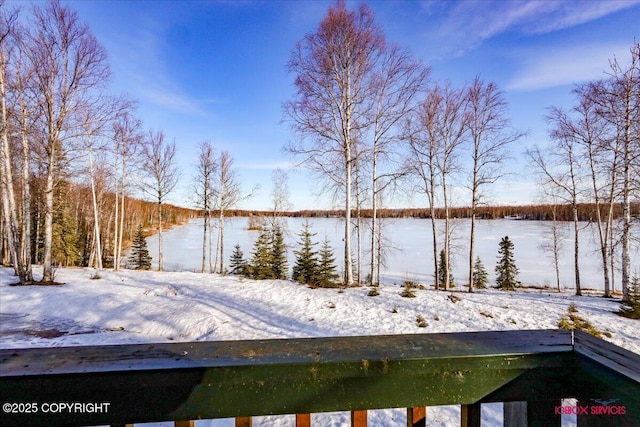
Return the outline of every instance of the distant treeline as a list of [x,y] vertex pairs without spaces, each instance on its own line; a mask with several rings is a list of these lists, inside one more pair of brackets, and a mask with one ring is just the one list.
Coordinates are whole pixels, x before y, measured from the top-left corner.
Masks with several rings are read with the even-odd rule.
[[[485,206],[476,208],[476,218],[483,219],[499,219],[504,218],[547,221],[553,219],[553,205],[519,205],[517,206]],[[430,212],[428,208],[398,208],[394,209],[377,209],[377,218],[430,218]],[[298,211],[282,212],[277,216],[311,218],[340,218],[344,216],[344,210],[300,210]],[[234,217],[263,217],[274,216],[273,212],[267,211],[243,210],[236,209],[225,212],[225,216]],[[578,205],[578,220],[583,221],[596,221],[595,204],[584,203]],[[573,221],[572,205],[568,204],[556,205],[556,219],[560,221]],[[449,208],[451,218],[471,218],[471,207]],[[622,204],[613,204],[613,218],[619,218],[622,214]],[[632,217],[640,218],[640,203],[633,203],[632,208]],[[359,214],[361,218],[371,218],[371,210],[362,209]],[[436,218],[444,218],[444,209],[436,209]],[[601,211],[604,217],[609,209],[608,205],[601,205]],[[358,214],[354,209],[351,216],[357,218]]]

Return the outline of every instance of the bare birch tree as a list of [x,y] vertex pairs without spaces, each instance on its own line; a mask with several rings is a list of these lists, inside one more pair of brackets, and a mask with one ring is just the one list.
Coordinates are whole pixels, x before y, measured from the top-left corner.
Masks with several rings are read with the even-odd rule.
[[[377,229],[377,209],[384,190],[406,172],[400,167],[399,152],[399,147],[403,134],[401,124],[401,120],[413,111],[418,103],[418,97],[425,90],[430,70],[412,57],[405,51],[396,46],[391,46],[383,50],[379,65],[373,73],[371,80],[371,113],[370,124],[372,138],[370,152],[371,164],[371,230],[370,253],[370,285],[374,285],[374,277],[379,261],[376,239],[380,236]],[[381,168],[379,163],[385,161],[393,166],[385,170]]]
[[143,169],[149,179],[144,184],[142,188],[145,193],[151,196],[157,204],[158,255],[158,271],[163,271],[162,221],[163,219],[163,213],[162,206],[166,201],[170,193],[174,190],[179,178],[179,172],[175,163],[176,147],[175,142],[171,143],[166,143],[163,131],[155,132],[150,130],[146,138],[143,151]]
[[307,35],[297,43],[288,64],[288,70],[296,75],[296,96],[285,104],[284,112],[300,142],[289,146],[289,151],[301,159],[301,163],[342,188],[344,192],[344,249],[345,285],[352,285],[353,279],[351,237],[351,223],[353,168],[357,151],[356,146],[366,121],[365,115],[369,86],[369,77],[385,44],[383,32],[375,22],[373,13],[369,7],[363,4],[356,11],[348,10],[343,0],[330,7],[316,31]]
[[451,282],[451,238],[452,234],[450,212],[451,192],[450,181],[455,173],[459,171],[459,151],[468,130],[468,119],[465,113],[465,107],[466,99],[464,90],[456,90],[447,83],[444,87],[436,86],[433,90],[435,95],[433,99],[436,110],[435,135],[439,140],[438,149],[435,153],[435,165],[440,177],[444,215],[443,249],[446,261],[445,266],[445,271],[440,273],[444,280],[442,285],[445,291],[449,289]]
[[[451,180],[460,169],[459,160],[461,148],[468,131],[467,116],[465,110],[466,98],[464,89],[456,90],[447,83],[443,85],[437,84],[428,90],[424,100],[405,126],[405,139],[409,146],[409,151],[406,166],[418,180],[418,190],[426,195],[429,206],[431,221],[435,287],[448,290],[451,283],[451,238],[452,230],[450,218]],[[443,246],[445,261],[442,265],[446,270],[440,272],[438,244],[438,232],[436,222],[436,205],[439,200],[442,204],[444,215]]]
[[[638,175],[638,161],[640,155],[640,45],[637,41],[631,49],[631,60],[628,66],[623,66],[615,59],[611,61],[607,78],[575,88],[576,104],[569,112],[556,108],[552,109],[548,119],[553,126],[552,135],[565,160],[554,165],[544,159],[538,150],[534,152],[534,160],[544,170],[549,182],[563,190],[565,201],[572,204],[574,212],[574,231],[576,238],[574,251],[577,287],[579,293],[577,207],[576,196],[582,193],[582,184],[576,185],[580,178],[579,166],[586,170],[585,175],[590,187],[589,195],[595,206],[595,212],[603,271],[605,297],[611,296],[614,289],[615,253],[616,234],[622,247],[621,262],[623,293],[626,297],[630,278],[631,263],[632,217],[631,211],[633,195],[638,190],[634,185],[634,177]],[[613,209],[616,202],[621,202],[623,211],[620,235],[614,230]]]
[[141,161],[139,157],[143,154],[144,136],[142,132],[142,122],[133,116],[131,108],[123,108],[118,113],[112,125],[112,149],[113,189],[115,201],[114,210],[113,253],[113,270],[119,270],[122,257],[122,252],[126,206],[127,184],[133,168]]
[[613,128],[618,149],[620,177],[622,183],[621,192],[623,213],[622,222],[622,234],[621,238],[622,250],[621,268],[622,272],[622,289],[624,298],[628,298],[628,293],[631,280],[631,264],[632,216],[631,212],[632,194],[639,191],[632,186],[637,177],[638,165],[640,157],[640,43],[636,41],[630,50],[630,62],[625,66],[621,65],[616,58],[610,61],[609,77],[605,80],[597,99],[599,113]]
[[[558,217],[558,196],[552,193],[547,195],[553,200],[550,206],[551,224],[547,226],[548,230],[546,234],[545,239],[539,246],[545,252],[550,253],[554,266],[557,291],[561,292],[560,269],[560,257],[564,244],[565,235],[564,230],[561,226]],[[552,187],[545,189],[553,191],[558,189]]]
[[285,212],[292,209],[292,205],[290,201],[290,191],[288,185],[288,176],[285,170],[278,168],[272,172],[272,181],[273,185],[271,194],[272,198],[271,209],[274,223],[271,225],[276,225],[277,218]]
[[100,167],[97,163],[98,158],[103,158],[100,153],[107,151],[110,127],[119,113],[130,108],[130,102],[123,98],[117,99],[103,95],[98,102],[85,105],[78,113],[78,120],[81,127],[81,134],[75,143],[80,155],[83,172],[88,175],[91,194],[93,225],[92,251],[89,265],[99,269],[103,269],[102,262],[103,258],[101,229],[100,222],[100,208],[102,204],[102,191],[98,188],[97,177]]
[[215,265],[218,266],[218,273],[225,274],[224,265],[224,224],[226,211],[235,207],[242,201],[251,198],[257,189],[256,186],[250,193],[244,194],[242,191],[237,172],[233,165],[233,159],[227,151],[220,152],[218,163],[216,168],[218,176],[214,186],[215,195],[214,208],[218,210],[218,233]]
[[[577,88],[573,91],[577,99],[576,105],[569,112],[559,109],[552,109],[551,119],[555,127],[555,132],[560,136],[575,141],[579,150],[580,161],[586,170],[591,187],[590,192],[590,198],[595,204],[595,213],[600,247],[605,297],[611,297],[611,283],[609,267],[609,241],[608,234],[612,231],[609,225],[613,211],[613,207],[617,177],[616,167],[612,167],[617,163],[617,154],[612,154],[607,147],[611,146],[610,136],[605,122],[597,111],[596,97],[601,87],[599,83],[591,83]],[[606,219],[602,219],[603,201],[603,193],[607,188],[611,190],[607,198],[608,212]]]
[[83,126],[85,131],[84,148],[88,158],[88,166],[87,173],[89,176],[92,200],[94,244],[93,246],[92,255],[97,269],[102,269],[102,253],[99,216],[98,202],[98,193],[96,189],[95,149],[105,148],[99,146],[97,141],[100,137],[101,127],[107,125],[102,121],[93,122],[93,111],[87,110],[84,115]]
[[38,119],[36,112],[37,108],[36,97],[33,91],[33,67],[28,63],[26,52],[27,48],[24,43],[26,33],[24,28],[20,28],[17,33],[16,40],[19,55],[14,72],[15,78],[16,110],[15,114],[19,129],[21,177],[21,234],[20,255],[26,270],[26,282],[33,282],[31,236],[32,232],[31,209],[31,201],[32,195],[31,188],[32,140],[37,128],[36,124]]
[[368,148],[365,144],[359,143],[355,145],[356,153],[354,153],[355,162],[353,164],[353,187],[352,185],[353,204],[355,211],[355,215],[352,219],[352,229],[355,234],[356,239],[355,260],[352,256],[353,271],[355,277],[354,281],[358,285],[362,283],[363,243],[363,208],[370,193],[367,167],[370,163],[368,158],[371,154]]
[[11,61],[16,55],[15,33],[17,24],[18,14],[16,10],[9,10],[6,5],[0,3],[0,101],[1,113],[0,134],[0,192],[4,227],[12,264],[21,284],[26,284],[28,281],[26,267],[23,259],[19,254],[19,247],[20,239],[19,235],[18,212],[13,179],[13,168],[11,157],[9,113],[9,98]]
[[203,212],[203,232],[202,253],[201,272],[205,272],[206,268],[207,254],[207,250],[209,250],[209,262],[210,272],[214,272],[215,266],[212,261],[211,244],[207,245],[207,239],[210,234],[212,209],[215,203],[215,194],[214,182],[218,164],[216,160],[213,145],[208,141],[200,143],[194,179],[195,184],[194,189],[195,207]]
[[63,7],[57,0],[53,0],[42,7],[34,6],[28,45],[28,57],[34,72],[34,80],[39,98],[39,113],[42,118],[45,135],[42,139],[43,159],[46,171],[45,189],[43,282],[51,282],[53,278],[52,249],[53,229],[54,189],[59,171],[60,161],[65,155],[67,141],[75,136],[76,126],[74,112],[108,82],[110,75],[106,52],[98,43],[86,24],[79,22],[76,12],[67,7]]
[[503,94],[493,82],[484,82],[477,76],[466,91],[466,110],[471,148],[471,174],[468,186],[471,192],[471,216],[469,249],[468,280],[469,292],[473,292],[474,284],[473,266],[475,259],[475,231],[477,207],[482,201],[484,187],[493,184],[504,175],[504,170],[501,166],[507,157],[507,147],[525,134],[513,130],[507,117],[507,104]]
[[417,191],[426,195],[428,203],[432,237],[432,253],[434,265],[434,282],[436,289],[440,286],[440,276],[438,258],[438,250],[436,216],[437,189],[440,184],[436,166],[436,154],[439,149],[439,139],[436,132],[436,125],[439,95],[433,91],[429,91],[425,99],[419,106],[414,115],[410,115],[405,125],[405,139],[409,146],[408,157],[405,164],[412,176],[417,177]]
[[[582,200],[585,191],[584,176],[579,164],[580,154],[576,141],[566,137],[560,126],[555,126],[549,133],[555,144],[549,148],[549,152],[544,152],[538,147],[526,152],[537,167],[542,177],[543,185],[554,187],[551,191],[561,200],[571,206],[573,218],[574,244],[574,268],[576,295],[582,296],[579,264],[580,242],[580,230],[578,211],[578,205]],[[552,109],[549,118],[550,123],[555,124],[559,123],[556,116],[563,113],[557,109]]]

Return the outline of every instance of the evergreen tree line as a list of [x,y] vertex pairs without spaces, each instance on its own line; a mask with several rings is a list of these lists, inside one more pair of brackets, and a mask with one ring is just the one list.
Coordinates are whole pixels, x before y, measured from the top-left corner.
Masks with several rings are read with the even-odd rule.
[[336,287],[340,285],[339,276],[336,272],[335,258],[327,237],[317,251],[318,242],[312,239],[317,234],[311,232],[311,227],[308,222],[298,235],[297,250],[293,250],[295,261],[290,277],[287,260],[287,250],[281,225],[276,222],[270,226],[263,228],[254,244],[251,258],[246,260],[239,244],[235,245],[234,250],[230,258],[230,273],[241,275],[257,280],[276,279],[285,280],[289,278],[303,284],[315,287]]
[[[506,217],[511,218],[516,217],[523,220],[551,221],[554,215],[552,211],[555,209],[555,216],[557,221],[573,221],[573,208],[570,203],[554,206],[542,203],[538,205],[496,205],[478,206],[475,211],[476,219],[501,219]],[[428,208],[411,207],[413,208],[392,208],[378,209],[376,213],[377,218],[419,218],[428,219],[433,214],[436,219],[444,219],[445,212],[443,208],[435,208],[432,213]],[[337,210],[301,210],[283,213],[283,216],[309,218],[339,218],[343,216],[343,211]],[[578,203],[577,207],[578,221],[595,222],[596,216],[596,203]],[[454,218],[470,218],[473,213],[471,207],[460,206],[462,207],[449,207],[449,215]],[[372,219],[373,210],[363,208],[358,211],[352,210],[352,216],[361,218]],[[239,211],[234,212],[235,216],[268,216],[270,212],[250,211]],[[622,217],[622,204],[615,204],[611,209],[614,220]],[[640,203],[631,203],[632,215],[640,218]],[[610,209],[608,205],[599,205],[601,215]]]

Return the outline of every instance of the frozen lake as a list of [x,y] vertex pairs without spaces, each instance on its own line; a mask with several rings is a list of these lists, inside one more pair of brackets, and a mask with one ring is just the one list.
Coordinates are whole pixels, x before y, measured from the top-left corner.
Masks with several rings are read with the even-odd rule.
[[[490,277],[490,283],[494,283],[494,268],[498,258],[498,242],[507,234],[514,244],[516,264],[520,271],[519,279],[523,284],[555,287],[555,275],[552,254],[540,248],[549,241],[551,222],[500,219],[496,220],[478,220],[476,224],[476,255],[481,258]],[[405,279],[427,284],[433,283],[433,260],[431,244],[431,224],[429,219],[400,218],[383,220],[387,251],[385,265],[382,269],[381,282],[401,284]],[[163,233],[164,249],[164,269],[171,271],[200,271],[202,252],[202,219],[198,219]],[[582,223],[580,267],[582,288],[602,289],[602,273],[595,226]],[[453,220],[452,259],[454,280],[457,285],[467,284],[468,243],[470,219]],[[251,257],[254,241],[258,238],[259,231],[248,231],[248,218],[230,218],[225,221],[225,265],[229,265],[229,258],[235,245],[239,243],[247,259]],[[313,218],[308,220],[319,244],[327,236],[334,250],[338,270],[343,270],[343,220],[333,218]],[[560,223],[564,237],[560,266],[561,286],[572,289],[574,283],[573,262],[573,223]],[[285,218],[287,230],[285,240],[289,248],[289,269],[293,266],[294,259],[293,250],[297,248],[298,234],[303,228],[305,218]],[[363,229],[363,278],[368,273],[368,252],[369,241],[368,224]],[[147,238],[150,253],[153,258],[153,267],[157,269],[157,235]],[[632,275],[639,270],[639,251],[636,245],[632,250]],[[620,274],[616,272],[616,289],[620,289]],[[439,231],[443,228],[444,221],[438,220]],[[355,236],[352,242],[354,253],[356,249]]]

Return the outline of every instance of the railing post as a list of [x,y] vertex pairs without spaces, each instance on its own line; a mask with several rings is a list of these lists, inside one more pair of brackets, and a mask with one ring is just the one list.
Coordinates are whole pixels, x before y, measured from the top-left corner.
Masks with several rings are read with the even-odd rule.
[[311,414],[307,413],[303,413],[305,414],[296,414],[296,427],[311,427]]
[[516,401],[514,402],[503,402],[503,425],[507,427],[527,427],[527,401]]
[[[606,424],[606,420],[601,419],[604,417],[593,416],[590,416],[588,410],[587,413],[581,413],[577,414],[577,419],[576,419],[578,427],[596,427],[601,425]],[[576,402],[576,406],[580,407],[589,406],[595,403],[588,399],[578,399]],[[606,418],[617,418],[615,417],[605,417]],[[611,423],[615,425],[615,422]]]
[[367,427],[367,411],[365,410],[363,411],[351,411],[351,427]]
[[252,417],[236,417],[235,420],[235,426],[238,427],[252,427]]
[[407,427],[426,427],[426,407],[414,407],[412,408],[407,408]]
[[556,406],[561,406],[561,400],[549,399],[551,400],[527,400],[527,427],[557,427],[561,425],[561,415],[555,413]]
[[461,427],[481,427],[481,403],[475,403],[473,404],[465,405],[461,405]]

